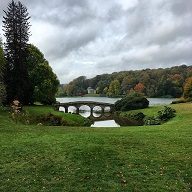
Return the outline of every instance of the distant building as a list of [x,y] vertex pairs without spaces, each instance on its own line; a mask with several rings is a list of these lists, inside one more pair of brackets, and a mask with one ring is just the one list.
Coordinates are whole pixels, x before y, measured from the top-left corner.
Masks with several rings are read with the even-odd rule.
[[95,91],[92,87],[89,87],[87,88],[88,94],[95,94],[96,93],[96,89]]

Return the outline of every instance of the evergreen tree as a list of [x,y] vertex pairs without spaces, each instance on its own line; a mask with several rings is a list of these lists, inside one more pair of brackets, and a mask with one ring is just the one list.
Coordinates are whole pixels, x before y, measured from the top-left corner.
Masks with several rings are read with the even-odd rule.
[[0,37],[0,82],[4,81],[3,80],[3,78],[5,63],[5,59],[2,46],[2,40]]
[[6,95],[5,86],[3,80],[4,69],[5,63],[5,59],[2,46],[2,41],[0,37],[0,106],[6,97]]
[[29,30],[30,26],[29,20],[30,18],[27,9],[20,1],[16,3],[12,0],[12,2],[8,4],[7,11],[4,11],[5,15],[3,18],[3,28],[4,34],[6,38],[6,41],[4,49],[6,61],[5,70],[5,82],[7,89],[7,102],[11,102],[15,98],[19,99],[22,103],[26,104],[29,103],[32,96],[32,91],[30,87],[29,79],[27,69],[28,68],[27,63],[28,52],[27,50],[28,42],[30,34]]

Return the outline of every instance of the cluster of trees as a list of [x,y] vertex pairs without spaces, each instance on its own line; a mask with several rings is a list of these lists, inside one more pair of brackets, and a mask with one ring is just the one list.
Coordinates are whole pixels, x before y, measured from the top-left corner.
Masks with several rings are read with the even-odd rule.
[[127,71],[117,72],[110,74],[97,75],[97,76],[91,79],[86,79],[85,75],[77,78],[72,81],[67,85],[60,87],[59,92],[58,91],[59,96],[75,96],[87,93],[87,87],[91,87],[96,90],[98,94],[105,95],[111,97],[116,97],[120,95],[127,95],[134,92],[138,92],[142,93],[148,97],[172,97],[177,98],[182,96],[187,79],[192,76],[192,66],[180,65],[182,66],[177,66],[169,68],[163,69],[162,68],[156,69],[150,69],[131,71]]
[[53,72],[48,62],[44,57],[44,56],[38,48],[28,43],[30,34],[29,29],[30,29],[30,25],[29,21],[30,17],[28,13],[27,8],[20,2],[14,2],[13,0],[8,5],[7,11],[4,11],[5,15],[3,18],[3,29],[6,40],[3,47],[0,43],[0,103],[6,96],[6,100],[3,102],[9,103],[16,99],[17,99],[24,104],[32,104],[36,101],[45,104],[50,104],[55,102],[55,93],[57,92],[57,88],[59,84],[59,81],[57,77]]

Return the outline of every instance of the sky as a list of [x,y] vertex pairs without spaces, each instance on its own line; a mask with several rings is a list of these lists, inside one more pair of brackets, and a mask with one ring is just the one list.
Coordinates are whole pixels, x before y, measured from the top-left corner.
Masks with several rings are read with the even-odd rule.
[[[22,4],[27,7],[30,17],[30,26],[31,35],[29,43],[31,43],[38,47],[48,61],[54,72],[58,76],[60,83],[65,84],[80,76],[84,76],[91,78],[100,74],[117,72],[122,71],[137,70],[149,68],[165,68],[183,64],[192,65],[192,0],[53,0],[49,1],[45,0],[21,0]],[[12,1],[4,0],[0,2],[0,36],[5,40],[2,29],[2,20],[4,14],[3,10],[7,10],[8,3]]]

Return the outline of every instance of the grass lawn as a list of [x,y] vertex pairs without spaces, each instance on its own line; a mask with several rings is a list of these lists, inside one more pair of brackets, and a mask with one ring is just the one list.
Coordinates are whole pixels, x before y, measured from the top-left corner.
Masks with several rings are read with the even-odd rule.
[[[81,116],[81,115],[66,113],[60,111],[56,111],[50,106],[24,106],[21,113],[18,115],[17,119],[25,124],[25,120],[29,120],[29,124],[31,124],[38,125],[36,124],[41,123],[44,125],[50,124],[48,120],[47,122],[41,119],[42,116],[45,117],[49,116],[50,114],[56,116],[62,117],[62,118],[65,122],[66,125],[71,126],[83,126],[90,125],[92,124],[90,120]],[[6,120],[10,121],[11,113],[12,112],[10,108],[8,107],[9,108],[4,108],[2,111],[0,108],[0,115],[3,116],[4,116],[3,121]]]
[[[94,191],[107,192],[131,192],[135,191],[146,192],[184,192],[192,192],[192,103],[171,105],[177,112],[177,116],[165,124],[157,126],[126,127],[114,128],[101,128],[79,127],[75,126],[69,127],[59,127],[28,125],[24,125],[16,124],[7,117],[4,113],[0,112],[0,187],[0,191],[11,192],[22,192],[28,191],[32,192],[43,191],[53,192],[57,191],[70,192],[90,192]],[[157,112],[161,107],[151,107],[142,111],[150,115]]]

